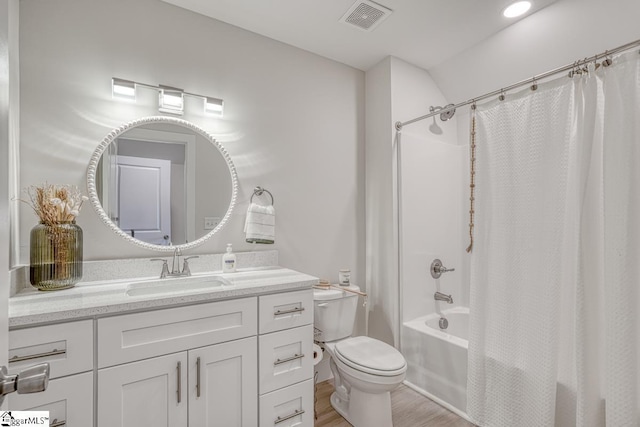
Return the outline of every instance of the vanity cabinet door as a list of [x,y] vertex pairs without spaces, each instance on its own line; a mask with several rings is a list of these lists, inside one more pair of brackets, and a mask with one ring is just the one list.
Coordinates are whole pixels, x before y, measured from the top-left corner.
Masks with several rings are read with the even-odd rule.
[[40,393],[26,394],[13,393],[7,396],[7,408],[12,410],[37,411],[49,411],[50,427],[85,427],[93,425],[93,372],[86,373],[55,379],[50,381],[46,390]]
[[244,339],[205,347],[189,351],[189,426],[196,427],[256,427],[258,422],[257,393],[257,341],[256,336]]
[[177,353],[99,370],[98,375],[98,427],[183,426],[187,426],[187,375],[187,352]]

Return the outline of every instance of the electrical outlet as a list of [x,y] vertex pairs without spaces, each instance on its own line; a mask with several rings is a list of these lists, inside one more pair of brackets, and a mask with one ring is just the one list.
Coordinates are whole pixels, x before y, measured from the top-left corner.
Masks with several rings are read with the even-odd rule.
[[220,217],[205,217],[204,220],[204,229],[207,230],[212,230],[220,223],[221,219]]

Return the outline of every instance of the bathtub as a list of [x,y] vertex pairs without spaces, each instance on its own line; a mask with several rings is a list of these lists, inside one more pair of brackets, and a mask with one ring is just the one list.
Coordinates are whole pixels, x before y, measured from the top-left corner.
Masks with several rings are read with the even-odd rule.
[[439,325],[440,314],[434,313],[405,322],[402,326],[401,337],[401,350],[408,364],[405,384],[469,421],[466,411],[467,361],[469,317],[469,309],[465,307],[455,307],[441,312],[449,323],[446,330],[440,330]]

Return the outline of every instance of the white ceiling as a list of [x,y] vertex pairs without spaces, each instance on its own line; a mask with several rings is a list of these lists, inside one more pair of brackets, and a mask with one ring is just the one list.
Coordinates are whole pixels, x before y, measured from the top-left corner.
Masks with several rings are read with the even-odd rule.
[[[502,17],[501,12],[509,0],[377,0],[376,2],[392,10],[392,14],[372,31],[368,32],[338,21],[353,4],[353,0],[162,0],[166,2],[337,61],[365,71],[390,54],[427,70],[468,49],[516,21]],[[534,4],[527,16],[558,0],[532,0]]]

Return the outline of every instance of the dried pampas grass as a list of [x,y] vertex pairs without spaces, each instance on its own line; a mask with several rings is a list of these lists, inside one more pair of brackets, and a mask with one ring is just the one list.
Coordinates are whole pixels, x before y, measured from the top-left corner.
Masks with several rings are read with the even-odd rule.
[[43,224],[51,226],[57,224],[74,221],[79,214],[83,204],[88,198],[82,195],[77,186],[67,185],[57,185],[45,183],[39,186],[30,186],[23,191],[27,194],[28,200],[20,200],[30,206]]

